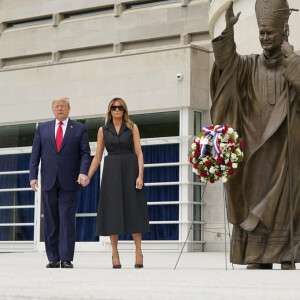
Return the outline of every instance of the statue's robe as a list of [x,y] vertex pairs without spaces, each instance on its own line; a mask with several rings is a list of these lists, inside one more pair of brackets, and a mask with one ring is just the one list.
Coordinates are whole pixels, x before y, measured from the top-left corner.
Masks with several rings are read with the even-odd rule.
[[[215,57],[215,63],[212,71],[211,84],[212,107],[211,112],[212,121],[215,126],[224,124],[233,128],[244,140],[244,162],[240,164],[235,175],[225,184],[226,192],[228,219],[233,225],[233,232],[231,242],[231,262],[238,264],[261,263],[278,263],[291,261],[290,224],[290,194],[293,209],[294,249],[295,262],[300,262],[299,248],[300,244],[300,127],[300,57],[294,54],[287,57],[267,58],[266,54],[242,56],[237,54],[233,29],[228,29],[212,41]],[[288,97],[290,110],[290,167],[291,179],[289,179],[288,162],[288,150],[287,101]],[[291,193],[289,187],[289,180],[291,180]]]

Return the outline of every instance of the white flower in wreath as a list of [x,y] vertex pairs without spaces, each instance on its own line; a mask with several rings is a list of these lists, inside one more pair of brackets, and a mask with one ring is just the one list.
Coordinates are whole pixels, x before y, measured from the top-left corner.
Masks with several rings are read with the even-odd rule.
[[198,170],[194,168],[193,168],[192,172],[195,172],[193,173],[198,174]]
[[210,146],[212,146],[213,144],[210,140],[208,144]]
[[231,154],[231,159],[235,160],[237,157],[238,156],[234,153]]
[[218,135],[218,139],[221,140],[222,140],[222,136],[220,135]]
[[229,127],[231,128],[228,128],[228,132],[227,130],[228,134],[232,134],[234,132],[233,128]]
[[210,167],[209,172],[212,174],[216,173],[215,172],[215,168],[214,167]]
[[207,160],[208,162],[208,160],[205,156],[203,159],[204,164]]
[[222,182],[225,183],[229,180],[224,176],[222,176]]
[[239,136],[235,131],[234,136],[235,134],[235,138],[236,140]]
[[191,145],[191,147],[193,150],[197,149],[197,145],[198,144],[194,143]]
[[193,158],[192,162],[195,163],[196,163],[197,159],[195,158]]
[[210,134],[211,134],[213,137],[215,133],[214,129],[213,132],[212,130]]
[[196,143],[199,143],[200,142],[200,138],[198,136],[195,140]]
[[226,165],[229,161],[229,159],[225,159],[224,162]]
[[221,165],[220,167],[223,172],[226,168],[226,166],[225,165]]
[[232,166],[232,168],[236,169],[238,166],[238,164],[237,163],[233,163]]
[[235,153],[237,154],[235,155],[240,155],[241,154],[241,150],[240,149],[236,149]]
[[221,149],[225,149],[226,148],[226,144],[222,142],[220,144]]

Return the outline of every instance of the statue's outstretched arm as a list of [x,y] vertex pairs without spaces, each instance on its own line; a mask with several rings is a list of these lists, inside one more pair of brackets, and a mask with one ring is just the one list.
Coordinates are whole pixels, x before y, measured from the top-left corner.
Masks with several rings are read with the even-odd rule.
[[232,1],[226,10],[225,18],[226,24],[226,28],[221,35],[212,40],[212,44],[214,51],[215,58],[215,62],[217,66],[220,70],[224,70],[230,62],[233,55],[236,54],[236,46],[234,40],[234,32],[233,27],[237,22],[239,20],[240,12],[236,15],[234,14],[233,9],[233,3]]

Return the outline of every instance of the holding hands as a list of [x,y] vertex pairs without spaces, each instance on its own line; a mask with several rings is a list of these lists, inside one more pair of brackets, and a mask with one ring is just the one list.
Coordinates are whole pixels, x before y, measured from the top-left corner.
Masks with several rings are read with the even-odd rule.
[[233,11],[233,1],[231,1],[229,6],[228,7],[226,11],[225,17],[226,23],[226,28],[228,29],[232,27],[236,24],[239,19],[241,12],[240,12],[235,16],[234,12]]
[[77,184],[80,184],[84,187],[88,185],[90,181],[90,180],[87,175],[83,174],[79,174],[77,182],[79,183]]

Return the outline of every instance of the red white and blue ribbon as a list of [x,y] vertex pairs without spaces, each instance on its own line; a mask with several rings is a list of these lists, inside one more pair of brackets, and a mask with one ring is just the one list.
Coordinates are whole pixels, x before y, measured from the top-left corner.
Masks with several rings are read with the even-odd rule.
[[207,126],[204,126],[202,130],[205,134],[200,140],[200,153],[201,157],[203,157],[205,152],[206,146],[207,145],[209,141],[209,137],[211,133],[212,129],[211,131]]
[[214,150],[218,157],[221,153],[222,155],[222,151],[219,146],[218,139],[219,134],[223,132],[222,131],[226,128],[225,127],[224,125],[220,126],[215,129],[215,133],[213,139],[213,146]]
[[225,126],[223,125],[213,129],[209,129],[209,127],[205,126],[203,127],[202,132],[204,132],[206,134],[201,138],[200,143],[200,151],[201,157],[203,157],[205,152],[206,146],[207,145],[209,141],[209,137],[212,131],[216,131],[214,132],[213,141],[213,146],[215,153],[216,153],[218,157],[222,152],[219,146],[218,141],[218,137],[221,132],[225,129]]

